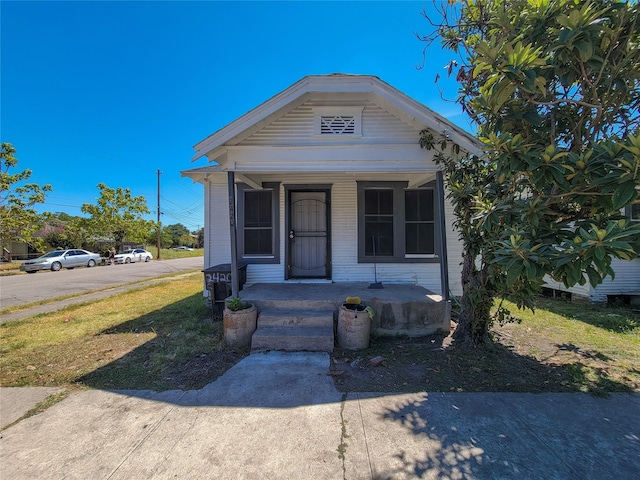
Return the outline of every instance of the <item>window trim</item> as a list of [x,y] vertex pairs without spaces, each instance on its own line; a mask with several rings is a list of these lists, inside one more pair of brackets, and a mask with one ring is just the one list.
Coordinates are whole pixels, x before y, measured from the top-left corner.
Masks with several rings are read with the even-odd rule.
[[244,235],[245,191],[258,191],[245,183],[236,183],[237,193],[237,217],[236,221],[237,229],[238,259],[248,264],[280,264],[280,229],[279,225],[280,219],[280,207],[279,203],[280,193],[280,182],[264,183],[262,186],[264,190],[271,190],[272,194],[272,255],[246,255],[244,252]]
[[[435,180],[414,189],[429,189],[434,191],[434,254],[406,254],[405,221],[405,206],[404,193],[408,188],[408,181],[391,182],[357,181],[357,203],[358,263],[440,263],[439,253],[441,249],[440,240],[440,227],[436,182]],[[393,218],[394,252],[393,256],[365,256],[365,241],[364,234],[365,228],[364,205],[364,190],[373,188],[392,189],[394,193],[394,214]]]
[[[437,250],[438,244],[436,243],[437,227],[437,191],[435,182],[419,188],[404,189],[404,195],[405,205],[404,203],[405,212],[403,224],[405,233],[405,241],[404,246],[405,250],[404,254],[405,258],[433,258],[437,256]],[[419,224],[431,224],[433,229],[433,253],[406,253],[406,227],[408,223]],[[409,222],[406,217],[406,193],[412,191],[417,191],[419,190],[431,192],[432,196],[433,220],[413,221]]]

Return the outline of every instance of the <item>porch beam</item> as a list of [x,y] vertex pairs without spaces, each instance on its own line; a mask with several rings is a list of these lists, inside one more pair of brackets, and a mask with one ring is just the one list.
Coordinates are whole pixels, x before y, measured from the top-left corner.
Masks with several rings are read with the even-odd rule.
[[444,180],[442,171],[438,171],[436,174],[436,189],[438,213],[440,221],[440,260],[441,282],[442,297],[445,302],[449,302],[449,287],[448,264],[447,247],[446,230],[447,224],[445,216],[445,199]]
[[263,188],[262,184],[257,182],[253,180],[248,176],[244,174],[237,174],[237,179],[241,182],[245,183],[251,187],[256,190],[262,190]]
[[429,172],[422,175],[416,175],[412,176],[408,183],[407,188],[412,189],[416,188],[422,185],[431,181],[435,178],[434,172]]
[[422,150],[419,145],[395,144],[363,144],[346,143],[334,145],[323,144],[316,146],[228,146],[226,162],[219,161],[227,169],[250,172],[259,171],[280,171],[289,169],[299,171],[320,170],[349,171],[361,171],[373,168],[388,171],[407,170],[416,171],[436,171],[438,168],[434,160],[434,152]]
[[235,192],[235,176],[233,171],[229,171],[227,174],[228,178],[228,200],[229,216],[230,234],[231,256],[231,273],[232,293],[232,297],[238,297],[239,287],[237,263],[237,242],[236,219],[236,212],[235,207],[236,203]]

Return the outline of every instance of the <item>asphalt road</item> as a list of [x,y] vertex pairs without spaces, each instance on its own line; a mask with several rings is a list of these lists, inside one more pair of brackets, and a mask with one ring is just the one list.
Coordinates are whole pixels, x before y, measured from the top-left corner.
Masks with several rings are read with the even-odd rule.
[[46,300],[63,296],[97,290],[112,287],[131,282],[149,279],[170,273],[186,271],[204,268],[202,256],[169,260],[155,260],[147,262],[107,266],[99,266],[91,268],[76,268],[72,270],[62,270],[57,272],[43,271],[33,274],[24,274],[0,277],[0,308]]

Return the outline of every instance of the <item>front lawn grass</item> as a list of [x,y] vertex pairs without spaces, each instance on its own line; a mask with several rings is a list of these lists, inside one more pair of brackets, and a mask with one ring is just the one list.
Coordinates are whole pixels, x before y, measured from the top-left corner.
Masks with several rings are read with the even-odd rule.
[[213,323],[202,296],[202,281],[199,274],[186,279],[174,280],[144,288],[136,289],[86,305],[72,306],[54,313],[41,315],[25,320],[0,324],[0,386],[61,386],[82,385],[100,388],[130,388],[162,390],[176,387],[169,378],[173,367],[196,356],[204,356],[222,349],[220,322]]
[[[344,391],[402,392],[407,391],[506,392],[586,392],[594,394],[640,391],[640,314],[631,308],[587,305],[540,297],[535,314],[511,308],[522,320],[491,330],[495,342],[483,348],[465,349],[452,345],[450,336],[443,335],[420,338],[373,338],[368,349],[356,351],[334,350],[330,367],[338,388]],[[131,389],[198,389],[213,381],[248,353],[247,349],[236,351],[225,349],[222,339],[222,322],[213,320],[202,296],[202,278],[197,274],[131,290],[90,304],[72,306],[60,311],[0,325],[0,386],[54,386],[70,388]],[[385,365],[371,366],[368,359],[380,355],[386,357]]]
[[10,275],[17,274],[21,273],[19,269],[22,262],[13,261],[11,262],[0,262],[0,276],[5,275]]
[[527,311],[518,312],[518,317],[522,319],[522,324],[513,324],[496,329],[497,334],[503,333],[501,341],[520,355],[529,356],[546,365],[562,367],[568,374],[571,387],[583,392],[604,393],[610,391],[631,390],[640,391],[640,312],[632,308],[579,303],[540,297],[537,302],[538,307],[534,313]]
[[[204,255],[204,249],[202,248],[195,249],[191,251],[185,250],[177,250],[161,248],[161,260],[168,260],[180,258],[195,257],[200,257]],[[156,246],[148,246],[146,249],[153,255],[154,259],[158,259],[158,251]]]

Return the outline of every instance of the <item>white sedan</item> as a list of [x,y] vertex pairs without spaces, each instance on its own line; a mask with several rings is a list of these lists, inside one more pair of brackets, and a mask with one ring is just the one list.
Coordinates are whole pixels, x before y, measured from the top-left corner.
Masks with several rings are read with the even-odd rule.
[[125,264],[145,261],[146,262],[151,261],[153,257],[151,253],[143,249],[129,249],[115,255],[114,260],[115,264]]
[[93,267],[100,259],[100,254],[90,252],[80,249],[71,249],[69,250],[59,250],[53,251],[33,260],[28,260],[22,263],[20,270],[29,273],[34,273],[40,270],[47,270],[58,271],[62,268],[72,269],[76,267]]

